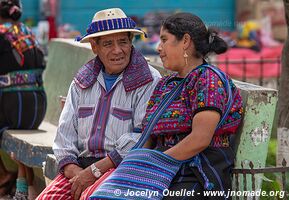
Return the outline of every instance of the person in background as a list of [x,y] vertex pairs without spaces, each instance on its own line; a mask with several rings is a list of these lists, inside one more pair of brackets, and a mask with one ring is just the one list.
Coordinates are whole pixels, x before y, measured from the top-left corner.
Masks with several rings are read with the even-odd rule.
[[[152,115],[165,97],[165,94],[170,92],[181,80],[185,79],[184,85],[181,94],[168,107],[163,113],[154,127],[150,139],[144,147],[157,149],[178,160],[183,160],[192,159],[192,162],[184,163],[171,183],[169,191],[179,191],[183,190],[190,191],[194,190],[197,195],[188,199],[207,199],[202,195],[204,190],[212,190],[228,192],[231,188],[231,171],[234,161],[234,153],[232,149],[235,145],[231,139],[235,134],[240,124],[243,111],[241,95],[239,91],[230,78],[226,74],[226,79],[229,83],[229,88],[232,92],[232,107],[228,106],[228,91],[218,74],[206,65],[210,65],[204,60],[209,53],[221,54],[227,50],[227,45],[213,30],[207,29],[205,25],[198,16],[188,13],[178,13],[167,18],[162,24],[160,34],[160,43],[158,47],[158,51],[164,67],[169,70],[176,72],[161,79],[150,98],[143,123],[144,130]],[[218,128],[217,125],[228,108],[230,112]],[[183,196],[178,197],[175,196],[171,197],[165,197],[165,199],[183,199]],[[224,197],[210,197],[213,199],[224,199]]]
[[[21,0],[0,0],[0,87],[0,134],[7,129],[37,129],[42,121],[46,111],[46,95],[43,87],[42,74],[45,67],[44,55],[30,29],[19,21],[22,14]],[[19,162],[17,183],[16,184],[16,191],[14,199],[28,199],[28,194],[31,199],[35,198],[35,192],[32,187],[33,181],[33,172],[31,168],[25,166]],[[6,194],[13,186],[13,174],[7,171],[0,157],[0,170],[1,174],[0,185],[0,196]]]
[[136,27],[135,22],[130,18],[119,8],[112,8],[97,12],[87,30],[87,34],[77,39],[81,42],[89,42],[93,51],[97,56],[81,67],[70,86],[64,107],[60,117],[59,124],[56,137],[54,141],[53,150],[59,165],[59,174],[54,180],[36,199],[41,200],[57,199],[59,200],[78,199],[100,178],[110,169],[116,167],[131,148],[137,141],[141,134],[141,126],[148,100],[161,76],[157,70],[148,65],[147,61],[139,51],[133,47],[132,42],[133,36],[144,33]]
[[261,37],[261,31],[260,24],[254,21],[246,21],[248,22],[244,22],[242,26],[240,28],[238,37],[236,45],[233,47],[240,48],[246,48],[251,49],[257,52],[260,52],[262,48]]

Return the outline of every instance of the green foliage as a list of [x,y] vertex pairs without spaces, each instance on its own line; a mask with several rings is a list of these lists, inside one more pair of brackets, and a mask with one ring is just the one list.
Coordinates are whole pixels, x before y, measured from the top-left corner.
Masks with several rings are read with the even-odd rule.
[[[263,175],[267,178],[263,179],[262,190],[267,192],[267,194],[272,191],[280,191],[282,190],[281,186],[282,184],[280,180],[281,180],[281,173],[267,173]],[[276,160],[277,144],[277,140],[275,139],[271,139],[269,143],[268,154],[267,156],[266,167],[275,167],[276,165]],[[282,198],[269,196],[266,197],[264,196],[259,199],[264,200],[278,200]],[[287,180],[286,181],[286,191],[289,191],[289,173],[286,173]],[[287,199],[285,198],[284,198],[282,199]]]
[[276,160],[277,144],[277,140],[275,139],[271,139],[269,143],[268,152],[266,164],[266,166],[270,167],[275,166],[276,166]]

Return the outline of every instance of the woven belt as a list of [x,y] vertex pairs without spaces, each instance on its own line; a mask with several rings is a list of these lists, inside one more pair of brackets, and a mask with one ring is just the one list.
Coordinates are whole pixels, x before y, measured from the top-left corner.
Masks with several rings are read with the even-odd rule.
[[32,70],[28,70],[14,71],[4,75],[0,75],[0,88],[5,88],[13,86],[28,85],[32,85],[32,84],[41,86],[43,82],[42,79],[42,74],[43,70],[41,69],[34,69]]
[[234,135],[230,135],[224,134],[226,135],[219,135],[213,136],[212,140],[211,141],[209,146],[214,147],[227,147],[232,146]]

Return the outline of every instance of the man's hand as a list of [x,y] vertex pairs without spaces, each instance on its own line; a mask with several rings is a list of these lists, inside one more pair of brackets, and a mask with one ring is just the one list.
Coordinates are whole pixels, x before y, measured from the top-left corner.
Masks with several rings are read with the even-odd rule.
[[79,174],[73,177],[73,178],[68,181],[71,183],[72,183],[71,191],[72,197],[74,200],[78,200],[80,197],[82,192],[88,187],[92,185],[96,181],[96,177],[92,174],[90,167],[90,166],[78,173]]
[[[71,190],[72,198],[76,200],[80,199],[81,194],[85,189],[93,184],[97,179],[93,174],[91,170],[91,167],[89,166],[83,170],[83,169],[76,165],[73,164],[65,166],[64,171],[66,177],[70,179],[69,181],[72,185]],[[108,156],[104,158],[95,163],[96,167],[99,168],[101,173],[104,174],[108,169],[113,168],[115,167],[113,163]]]
[[64,176],[68,178],[69,179],[70,179],[74,177],[80,173],[83,169],[77,165],[73,164],[69,164],[65,166],[64,169]]

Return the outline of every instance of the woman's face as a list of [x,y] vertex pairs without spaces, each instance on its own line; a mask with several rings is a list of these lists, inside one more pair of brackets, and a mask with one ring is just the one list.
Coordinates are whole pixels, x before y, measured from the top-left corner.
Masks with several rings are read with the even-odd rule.
[[184,53],[184,49],[182,41],[178,41],[176,37],[172,34],[162,27],[160,33],[160,43],[157,49],[158,51],[164,67],[169,70],[176,71],[180,71],[185,66]]

